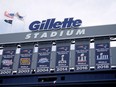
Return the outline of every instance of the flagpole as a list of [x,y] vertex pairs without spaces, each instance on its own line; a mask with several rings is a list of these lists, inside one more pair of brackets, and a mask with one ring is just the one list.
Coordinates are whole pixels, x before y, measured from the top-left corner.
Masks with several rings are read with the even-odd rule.
[[25,21],[23,19],[24,28],[25,30]]
[[24,16],[22,16],[17,12],[16,14],[19,20],[23,21],[23,27],[25,30],[25,23]]
[[13,29],[13,25],[12,25],[14,20],[12,20],[11,29],[12,31]]

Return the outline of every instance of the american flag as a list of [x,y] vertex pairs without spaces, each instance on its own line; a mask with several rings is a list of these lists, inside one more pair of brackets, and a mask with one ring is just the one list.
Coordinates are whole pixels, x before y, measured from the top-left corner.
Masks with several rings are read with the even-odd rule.
[[15,15],[14,13],[8,13],[6,10],[4,13],[4,17],[5,16],[9,18],[13,19]]
[[19,14],[17,11],[16,16],[17,16],[19,20],[24,20],[24,17],[20,15]]

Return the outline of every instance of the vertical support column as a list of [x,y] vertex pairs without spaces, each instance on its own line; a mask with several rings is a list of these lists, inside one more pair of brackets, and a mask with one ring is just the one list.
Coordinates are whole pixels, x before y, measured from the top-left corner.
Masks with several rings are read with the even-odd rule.
[[54,72],[55,70],[56,58],[56,42],[54,42],[53,41],[52,46],[51,58],[50,61],[51,61],[50,64],[50,72]]
[[2,58],[3,50],[3,46],[0,46],[0,67],[1,69]]
[[31,68],[31,72],[33,75],[36,71],[36,66],[38,55],[38,44],[37,42],[34,46],[33,56],[32,61]]
[[75,67],[75,42],[76,41],[72,40],[70,46],[70,56],[69,67],[70,71],[74,71]]
[[90,70],[94,70],[95,68],[95,53],[94,49],[95,51],[94,44],[94,39],[91,39],[90,47],[90,51],[89,54],[90,56],[89,60],[90,66]]
[[[113,41],[110,41],[110,45],[112,46],[110,46],[111,50],[111,67],[112,69],[116,69],[116,40]],[[112,40],[112,38],[110,39]]]
[[14,60],[15,61],[13,65],[13,72],[11,73],[16,74],[17,73],[18,67],[19,62],[20,54],[21,45],[17,45],[16,54]]

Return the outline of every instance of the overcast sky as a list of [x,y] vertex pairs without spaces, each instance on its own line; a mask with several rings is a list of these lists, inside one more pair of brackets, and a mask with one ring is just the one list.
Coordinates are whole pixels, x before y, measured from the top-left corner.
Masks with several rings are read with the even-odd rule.
[[[64,18],[74,17],[74,19],[81,19],[82,21],[82,27],[87,26],[105,25],[108,24],[116,24],[116,0],[0,0],[0,34],[8,33],[23,32],[28,32],[29,30],[29,24],[33,21],[37,20],[41,21],[50,18],[56,18],[56,20],[63,21]],[[13,19],[13,23],[12,26],[9,24],[4,22],[4,19],[6,19],[5,15],[4,17],[4,12],[7,11],[10,13],[14,13],[19,12],[20,15],[24,16],[24,22],[21,21],[16,18]]]

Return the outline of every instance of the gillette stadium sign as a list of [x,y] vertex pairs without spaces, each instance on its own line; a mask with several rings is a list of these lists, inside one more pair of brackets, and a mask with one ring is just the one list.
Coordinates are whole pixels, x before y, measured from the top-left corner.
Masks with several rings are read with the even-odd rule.
[[62,21],[56,21],[56,19],[55,18],[51,18],[53,19],[49,19],[40,21],[33,21],[29,26],[29,30],[34,31],[41,30],[45,30],[58,29],[70,28],[75,27],[79,27],[82,23],[83,22],[79,19],[74,20],[73,18],[66,18]]

